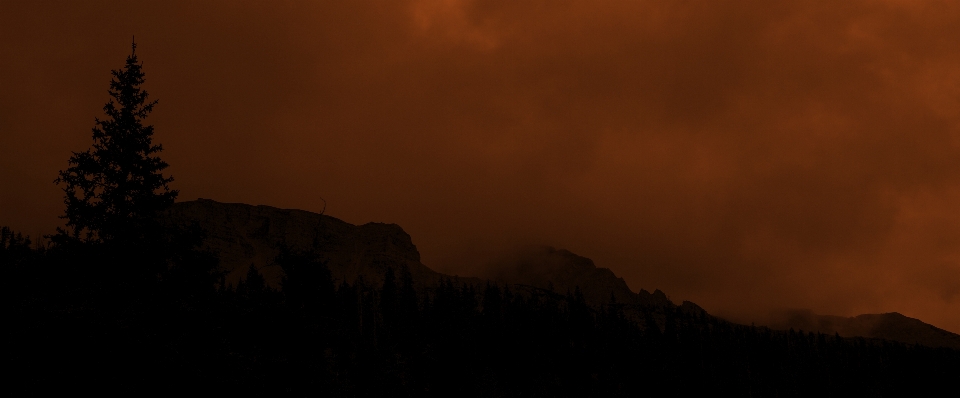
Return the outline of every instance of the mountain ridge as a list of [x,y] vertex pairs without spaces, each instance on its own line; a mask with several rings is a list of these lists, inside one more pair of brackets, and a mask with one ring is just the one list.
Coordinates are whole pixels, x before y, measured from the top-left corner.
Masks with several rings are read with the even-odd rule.
[[[613,299],[626,310],[628,317],[639,320],[641,313],[651,313],[658,324],[662,324],[666,311],[677,310],[711,316],[697,304],[686,301],[677,306],[661,290],[633,292],[624,281],[609,269],[597,267],[591,259],[577,255],[567,250],[544,246],[529,246],[493,262],[488,279],[445,275],[433,270],[421,263],[419,253],[410,236],[399,225],[373,222],[357,226],[328,215],[293,209],[282,209],[270,206],[217,202],[208,198],[175,203],[161,218],[165,224],[182,228],[198,225],[205,233],[202,248],[216,255],[226,275],[226,283],[236,286],[251,264],[261,272],[270,286],[278,287],[283,272],[273,262],[283,246],[299,251],[313,251],[326,261],[335,281],[353,283],[360,279],[369,284],[382,284],[387,269],[406,266],[418,286],[434,286],[443,278],[477,286],[492,282],[563,294],[571,293],[578,287],[588,303],[595,307],[610,304]],[[769,323],[771,329],[799,329],[849,337],[857,336],[960,349],[960,336],[898,313],[866,314],[848,318],[799,312]]]
[[820,315],[806,309],[783,310],[772,316],[768,326],[773,329],[782,330],[792,329],[829,334],[837,334],[843,337],[858,337],[873,338],[897,341],[913,344],[947,347],[960,350],[960,335],[941,329],[917,319],[895,312],[876,314],[865,314],[849,317],[830,315]]

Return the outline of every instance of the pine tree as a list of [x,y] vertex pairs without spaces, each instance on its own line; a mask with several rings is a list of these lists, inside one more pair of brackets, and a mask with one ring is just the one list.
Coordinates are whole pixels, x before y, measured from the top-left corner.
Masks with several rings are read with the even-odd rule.
[[152,142],[154,127],[143,123],[158,101],[148,101],[148,93],[140,87],[145,81],[142,66],[138,61],[135,41],[123,69],[112,71],[109,93],[111,98],[104,107],[106,119],[95,118],[92,148],[82,152],[74,152],[67,169],[60,171],[55,183],[63,185],[65,209],[66,229],[58,228],[58,236],[60,242],[71,238],[89,242],[132,241],[146,238],[158,211],[172,204],[179,191],[169,189],[168,184],[174,180],[161,174],[169,165],[157,156],[163,147]]

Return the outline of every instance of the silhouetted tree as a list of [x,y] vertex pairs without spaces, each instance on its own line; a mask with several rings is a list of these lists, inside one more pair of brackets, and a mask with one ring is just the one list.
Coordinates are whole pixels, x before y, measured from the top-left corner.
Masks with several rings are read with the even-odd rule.
[[491,284],[488,282],[484,291],[483,298],[481,304],[481,314],[487,324],[491,326],[498,326],[501,320],[503,310],[502,309],[502,297],[499,287],[495,284]]
[[408,266],[404,264],[399,267],[399,279],[397,299],[398,299],[397,307],[400,318],[401,326],[409,332],[418,319],[419,315],[419,301],[412,275]]
[[331,275],[326,262],[321,260],[313,253],[298,252],[287,247],[282,247],[280,253],[275,261],[281,268],[284,274],[281,280],[281,287],[285,298],[293,308],[326,315],[335,301],[335,293]]
[[169,189],[168,184],[174,180],[161,174],[169,165],[157,156],[163,147],[152,142],[154,127],[143,123],[158,101],[148,101],[148,93],[140,87],[146,81],[133,44],[131,53],[127,58],[124,68],[112,71],[109,93],[111,98],[104,107],[106,119],[95,118],[92,147],[85,152],[74,152],[67,169],[60,171],[55,183],[63,185],[65,209],[66,228],[58,228],[58,240],[61,242],[69,238],[97,242],[118,240],[133,241],[145,238],[153,226],[157,212],[172,204],[179,191]]
[[380,310],[382,314],[383,321],[386,327],[391,328],[395,327],[399,318],[400,313],[397,282],[393,268],[388,267],[385,274],[384,281],[380,294]]
[[238,283],[237,290],[238,295],[257,301],[266,289],[266,284],[263,276],[257,269],[254,264],[251,263],[249,267],[245,278]]
[[0,227],[0,263],[4,263],[23,256],[30,252],[31,241],[29,237],[25,237],[20,232],[15,232],[8,227]]

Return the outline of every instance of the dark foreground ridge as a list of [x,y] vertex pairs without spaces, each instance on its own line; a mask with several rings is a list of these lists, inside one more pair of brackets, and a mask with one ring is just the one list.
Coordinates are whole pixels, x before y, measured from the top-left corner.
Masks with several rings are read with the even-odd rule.
[[[219,395],[432,396],[687,396],[706,393],[742,396],[899,396],[954,388],[960,369],[960,351],[879,339],[739,325],[711,316],[693,303],[673,304],[661,291],[633,293],[620,278],[571,252],[549,248],[529,248],[490,281],[441,275],[422,265],[412,239],[395,224],[356,225],[308,212],[203,200],[176,204],[164,217],[164,240],[134,249],[106,244],[75,244],[37,251],[6,229],[0,236],[0,264],[3,270],[7,326],[5,332],[9,389],[40,395],[58,390],[94,390],[115,393],[211,393]],[[167,268],[152,276],[125,270],[159,262]]]

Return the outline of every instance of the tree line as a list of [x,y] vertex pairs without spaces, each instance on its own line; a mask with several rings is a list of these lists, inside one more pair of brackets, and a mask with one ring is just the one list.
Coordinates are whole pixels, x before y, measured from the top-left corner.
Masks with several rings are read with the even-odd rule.
[[[749,396],[794,396],[829,395],[890,396],[947,386],[960,369],[960,352],[893,342],[740,325],[678,307],[641,309],[639,318],[627,316],[624,307],[613,301],[598,308],[588,306],[578,289],[564,294],[521,286],[463,283],[451,277],[431,287],[417,288],[404,266],[388,268],[382,285],[332,280],[325,262],[314,254],[286,252],[276,259],[285,274],[280,288],[271,288],[253,265],[235,287],[210,283],[207,296],[177,295],[161,289],[116,301],[115,292],[81,278],[62,279],[56,288],[37,286],[51,281],[36,269],[55,270],[77,265],[49,252],[14,255],[21,258],[13,262],[4,248],[4,272],[16,266],[34,270],[36,284],[13,299],[17,308],[7,339],[21,345],[13,359],[19,364],[20,380],[42,386],[52,380],[88,385],[94,380],[109,381],[138,392],[146,386],[202,386],[220,392],[299,395],[364,396],[387,394],[394,396],[642,396],[654,393],[671,396],[718,392]],[[83,267],[99,266],[95,258]]]

